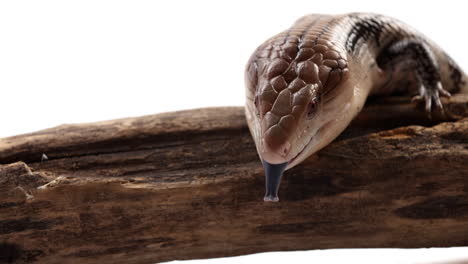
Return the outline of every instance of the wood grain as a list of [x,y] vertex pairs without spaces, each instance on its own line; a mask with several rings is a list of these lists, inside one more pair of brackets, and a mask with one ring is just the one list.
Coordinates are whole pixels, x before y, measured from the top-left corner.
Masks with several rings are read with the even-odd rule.
[[208,108],[87,124],[65,125],[33,133],[0,139],[0,256],[0,263],[151,263],[180,259],[210,258],[280,250],[301,250],[331,248],[416,247],[468,246],[468,117],[468,96],[459,95],[443,101],[448,114],[428,119],[423,112],[415,110],[405,97],[371,102],[340,138],[302,164],[286,172],[280,191],[280,203],[263,203],[264,174],[247,128],[241,107]]

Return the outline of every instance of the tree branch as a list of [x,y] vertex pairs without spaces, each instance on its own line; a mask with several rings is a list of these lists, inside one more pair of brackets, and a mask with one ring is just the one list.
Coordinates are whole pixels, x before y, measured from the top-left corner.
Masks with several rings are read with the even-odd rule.
[[210,108],[123,119],[89,124],[65,125],[29,134],[0,139],[0,192],[0,262],[79,263],[151,263],[169,260],[220,257],[270,251],[318,249],[324,248],[468,246],[468,118],[468,96],[459,95],[444,101],[447,117],[436,116],[431,120],[407,102],[407,97],[370,103],[340,138],[300,165],[286,172],[280,191],[280,203],[263,203],[264,174],[246,125],[242,107]]

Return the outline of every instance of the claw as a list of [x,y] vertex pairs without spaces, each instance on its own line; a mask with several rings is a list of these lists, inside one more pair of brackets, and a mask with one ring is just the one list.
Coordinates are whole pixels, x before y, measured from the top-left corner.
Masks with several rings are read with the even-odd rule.
[[440,94],[445,97],[450,97],[451,95],[452,94],[444,89],[440,89],[442,90],[439,90]]
[[437,86],[437,90],[440,94],[442,96],[446,97],[450,97],[451,95],[451,93],[446,90],[442,87],[441,83],[439,82]]
[[443,106],[439,97],[438,96],[435,100],[435,104],[437,109],[439,109],[443,111]]
[[425,96],[425,108],[426,112],[430,112],[429,113],[431,112],[432,104],[432,98],[429,96]]
[[417,95],[412,97],[411,102],[415,103],[414,102],[418,103],[422,101],[423,98],[421,97],[423,96]]
[[433,86],[432,89],[428,88],[423,85],[421,85],[419,90],[419,94],[413,97],[411,101],[414,102],[420,103],[424,102],[425,113],[426,112],[429,119],[432,119],[432,115],[434,110],[439,111],[443,115],[445,114],[442,103],[440,99],[441,96],[448,97],[452,95],[443,88],[439,81],[434,88]]

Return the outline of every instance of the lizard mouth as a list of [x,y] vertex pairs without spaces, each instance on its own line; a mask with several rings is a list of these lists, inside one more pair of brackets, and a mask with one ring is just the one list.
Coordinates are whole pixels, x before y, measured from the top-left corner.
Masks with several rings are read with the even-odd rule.
[[308,141],[302,149],[302,150],[298,152],[298,154],[294,156],[291,160],[289,160],[287,169],[291,168],[291,164],[304,152],[314,139],[318,136],[320,137],[326,129],[328,129],[332,123],[332,121],[330,121],[328,122],[318,130],[316,132]]
[[310,143],[314,137],[316,135],[312,136],[302,149],[302,150],[298,152],[298,154],[294,156],[290,161],[289,159],[288,165],[288,169],[290,165],[301,155]]

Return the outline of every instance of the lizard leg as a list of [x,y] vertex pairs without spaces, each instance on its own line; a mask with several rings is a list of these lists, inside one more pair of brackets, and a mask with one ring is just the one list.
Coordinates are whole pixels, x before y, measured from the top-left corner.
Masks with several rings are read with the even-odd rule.
[[394,68],[398,64],[402,64],[413,65],[412,69],[416,74],[417,79],[419,82],[419,88],[415,97],[413,97],[413,101],[417,101],[424,102],[426,111],[429,115],[434,109],[443,112],[443,107],[439,97],[444,96],[449,97],[450,93],[442,86],[439,67],[436,57],[430,47],[422,39],[402,39],[391,44],[378,56],[377,61],[380,67],[385,69],[389,65],[393,65],[389,68]]

